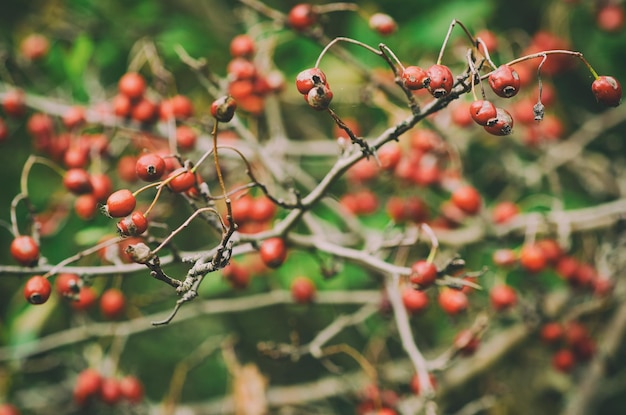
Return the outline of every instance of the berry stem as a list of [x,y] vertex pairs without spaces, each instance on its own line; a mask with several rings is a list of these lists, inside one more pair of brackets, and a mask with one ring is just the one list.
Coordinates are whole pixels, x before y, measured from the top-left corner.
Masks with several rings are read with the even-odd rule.
[[10,213],[11,223],[11,230],[14,237],[20,236],[20,234],[17,223],[17,214],[16,212],[18,203],[23,200],[28,201],[28,196],[22,193],[20,193],[14,197],[11,203]]
[[421,230],[430,238],[431,244],[431,248],[428,256],[426,260],[429,264],[433,262],[438,250],[439,245],[438,240],[434,232],[430,226],[425,223],[421,223]]
[[358,363],[369,378],[371,379],[372,383],[376,384],[378,376],[375,368],[362,354],[352,347],[345,343],[329,346],[322,349],[322,355],[327,356],[340,353],[344,353],[351,357]]
[[150,257],[152,257],[170,242],[172,238],[180,232],[189,225],[192,220],[200,214],[204,212],[211,212],[215,214],[219,219],[222,225],[223,229],[227,229],[222,219],[217,210],[211,207],[204,207],[196,210],[176,229],[169,234],[157,247],[150,252]]
[[378,56],[381,56],[382,52],[364,43],[354,39],[346,37],[336,37],[326,45],[319,55],[314,67],[314,68],[318,68],[323,57],[334,44],[341,42],[345,42],[354,44],[359,46],[373,53]]
[[[476,45],[479,51],[482,53],[486,60],[492,68],[492,69],[496,69],[497,67],[493,61],[491,59],[489,52],[485,43],[480,37],[476,37]],[[478,48],[478,44],[482,46],[482,51]]]
[[339,2],[337,3],[332,3],[320,5],[313,6],[313,10],[318,14],[323,14],[332,12],[343,11],[359,11],[358,5],[354,3]]
[[[599,78],[598,74],[584,57],[582,53],[569,50],[557,49],[553,50],[550,50],[539,52],[532,54],[523,56],[515,59],[506,64],[510,66],[532,59],[541,58],[547,58],[547,55],[560,54],[573,56],[578,58],[584,63],[595,79]],[[491,74],[489,73],[482,76],[482,77],[486,78]]]
[[43,275],[44,278],[48,278],[51,276],[56,274],[58,270],[62,268],[66,265],[79,260],[84,257],[98,251],[103,248],[116,244],[123,238],[118,237],[116,238],[108,239],[96,245],[79,252],[78,253],[63,260],[54,266]]
[[[228,229],[231,229],[234,225],[232,217],[232,208],[230,199],[227,195],[227,193],[223,178],[221,169],[219,161],[217,139],[217,135],[219,122],[216,118],[213,128],[212,132],[213,144],[213,150],[214,162],[219,183],[222,194],[223,195],[227,210]],[[228,231],[224,230],[224,234]]]
[[345,131],[351,139],[352,143],[357,144],[361,147],[362,150],[365,155],[369,155],[373,154],[373,151],[365,140],[356,136],[352,131],[340,118],[331,108],[326,109],[337,125],[339,127]]
[[23,168],[20,180],[20,189],[22,194],[28,197],[28,177],[32,168],[34,164],[38,163],[47,166],[57,173],[61,177],[65,176],[65,171],[62,167],[50,160],[43,157],[38,156],[30,155],[26,161]]
[[463,23],[456,19],[453,19],[448,29],[448,31],[445,37],[436,62],[437,66],[441,64],[444,52],[452,32],[453,28],[458,24],[463,30],[471,42],[473,46],[477,46],[477,42],[472,35],[468,30]]

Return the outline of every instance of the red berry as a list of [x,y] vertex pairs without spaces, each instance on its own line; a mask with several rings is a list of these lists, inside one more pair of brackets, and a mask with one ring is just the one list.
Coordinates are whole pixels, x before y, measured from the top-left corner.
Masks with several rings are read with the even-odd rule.
[[179,168],[169,174],[168,179],[168,186],[172,191],[176,193],[180,193],[185,192],[192,188],[196,183],[196,176],[192,172],[185,168]]
[[563,327],[559,323],[555,322],[550,322],[543,325],[540,331],[540,336],[543,342],[547,344],[554,344],[558,342],[563,337],[564,333]]
[[138,211],[135,211],[130,215],[126,217],[119,222],[117,226],[119,232],[121,236],[136,236],[140,235],[146,231],[148,226],[148,221],[144,214]]
[[310,28],[317,20],[318,15],[310,4],[302,3],[303,4],[298,4],[291,9],[288,14],[287,19],[288,24],[294,29],[298,31],[304,31]]
[[489,133],[493,135],[499,136],[503,136],[511,134],[514,125],[514,121],[510,113],[506,110],[502,108],[497,108],[496,118],[494,122],[490,121],[483,128]]
[[71,307],[75,310],[80,311],[84,311],[92,307],[95,303],[97,299],[97,295],[95,291],[92,287],[83,285],[80,289],[79,293],[75,301],[71,302]]
[[3,403],[1,404],[0,405],[0,415],[21,415],[21,413],[19,409],[15,406],[11,404],[7,403]]
[[139,74],[135,72],[130,72],[123,75],[120,79],[118,83],[118,88],[120,93],[126,96],[132,100],[136,100],[142,97],[144,93],[146,88],[146,84],[144,78]]
[[578,260],[570,256],[563,256],[556,262],[556,273],[560,276],[565,280],[571,280],[575,278],[575,275],[580,264]]
[[245,289],[249,284],[251,276],[249,270],[245,267],[241,265],[233,260],[226,266],[222,271],[222,276],[230,283],[233,288],[238,289]]
[[38,275],[37,275],[30,278],[26,283],[23,290],[25,299],[30,303],[36,305],[42,304],[46,302],[50,296],[51,290],[51,285],[48,279]]
[[92,368],[88,368],[79,373],[74,387],[73,394],[74,401],[80,406],[84,406],[90,398],[99,394],[102,383],[102,379],[98,371]]
[[492,212],[492,216],[494,223],[498,224],[502,224],[507,222],[514,218],[519,212],[519,207],[514,203],[510,201],[504,201],[499,203],[494,207]]
[[496,123],[497,111],[495,105],[491,102],[487,100],[476,100],[470,104],[469,111],[472,118],[476,123],[482,126],[488,125],[490,123]]
[[178,149],[182,152],[190,151],[195,148],[197,139],[197,135],[195,131],[190,127],[186,125],[181,125],[176,128],[176,141]]
[[407,311],[412,314],[418,313],[424,310],[428,307],[429,301],[427,294],[422,291],[411,288],[406,288],[402,293],[402,301]]
[[435,265],[431,262],[420,260],[416,262],[411,266],[412,273],[409,278],[411,283],[416,284],[422,287],[427,287],[433,284],[437,277],[437,269]]
[[85,220],[90,220],[94,218],[98,210],[98,200],[91,194],[84,194],[77,197],[74,203],[74,209],[76,214],[80,219]]
[[88,193],[90,193],[92,190],[91,178],[89,174],[85,169],[81,168],[73,168],[68,170],[65,174],[63,178],[63,183],[66,188],[71,192],[77,195]]
[[142,401],[144,396],[144,388],[142,383],[137,377],[130,375],[123,377],[119,382],[119,386],[122,397],[129,401],[131,403],[136,404]]
[[136,103],[135,103],[131,110],[130,116],[135,120],[141,123],[151,123],[155,121],[158,114],[158,108],[156,104],[152,101],[146,98],[142,98]]
[[494,92],[499,96],[505,98],[509,98],[514,96],[519,92],[520,84],[520,78],[517,72],[511,67],[505,64],[500,66],[489,75],[488,82]]
[[[143,180],[148,182],[152,182],[160,179],[165,172],[166,168],[165,162],[163,158],[157,154],[153,153],[142,154],[137,160],[135,170],[138,177]],[[121,216],[126,216],[129,212]]]
[[396,167],[402,157],[402,148],[399,144],[394,142],[390,142],[385,145],[379,149],[377,154],[380,165],[381,168],[387,171],[393,171]]
[[222,96],[214,101],[211,105],[211,112],[212,116],[216,118],[217,121],[222,122],[229,122],[233,117],[235,113],[237,107],[237,103],[233,97],[229,96]]
[[274,216],[276,212],[276,206],[272,200],[264,195],[253,200],[250,208],[249,215],[250,219],[257,222],[265,222],[271,220]]
[[495,265],[502,267],[509,267],[517,263],[517,256],[513,250],[509,249],[498,249],[493,252],[492,259]]
[[112,378],[104,378],[101,383],[100,390],[100,397],[103,402],[109,405],[114,405],[118,403],[122,396],[121,391],[119,384],[117,380]]
[[193,105],[189,98],[183,95],[178,94],[172,97],[169,101],[171,105],[172,111],[175,118],[182,120],[190,118],[194,114],[194,110]]
[[561,372],[568,372],[572,369],[575,364],[575,357],[572,351],[568,349],[560,349],[553,355],[552,364],[555,369]]
[[62,118],[63,123],[67,129],[72,129],[78,127],[85,123],[85,110],[81,107],[77,106],[73,106],[68,109],[64,114]]
[[556,240],[552,239],[541,239],[536,242],[536,245],[542,249],[544,256],[549,264],[553,265],[557,264],[560,259],[563,255],[563,250]]
[[231,56],[236,57],[244,57],[248,58],[252,56],[255,51],[255,44],[253,39],[249,35],[245,34],[235,36],[230,43],[230,50]]
[[113,113],[117,116],[122,118],[126,118],[130,117],[132,108],[132,103],[131,99],[127,96],[122,94],[117,94],[119,95],[114,96],[112,100],[112,105]]
[[108,319],[114,319],[120,317],[124,311],[126,304],[125,295],[118,289],[114,288],[110,288],[103,293],[100,299],[100,310],[103,316]]
[[610,3],[600,8],[596,16],[596,22],[599,28],[610,33],[615,33],[619,32],[623,29],[626,18],[626,14],[623,5]]
[[255,80],[257,73],[257,69],[253,62],[252,62],[247,59],[239,57],[240,58],[235,58],[230,61],[227,66],[227,72],[230,80],[234,81],[237,80]]
[[25,266],[33,266],[37,264],[40,255],[39,246],[31,236],[21,235],[14,238],[10,246],[10,250],[11,254],[16,261]]
[[295,302],[303,304],[312,302],[316,292],[316,287],[312,280],[307,277],[301,276],[294,279],[291,284],[291,295]]
[[466,295],[463,291],[458,290],[449,288],[445,288],[440,291],[438,299],[439,304],[443,311],[451,315],[455,315],[467,309],[469,303],[468,299]]
[[507,285],[501,284],[493,287],[490,291],[490,298],[492,307],[497,311],[502,311],[506,309],[510,308],[516,304],[517,300],[517,295],[515,291],[512,287]]
[[393,33],[397,30],[397,25],[395,21],[392,17],[387,14],[381,13],[375,13],[370,17],[369,22],[369,27],[373,30],[377,31],[380,35],[389,35]]
[[300,93],[304,95],[308,94],[310,90],[316,86],[324,85],[327,84],[326,76],[322,70],[318,68],[311,68],[302,71],[297,75],[296,80],[296,85],[297,89]]
[[24,38],[20,44],[20,51],[24,57],[30,60],[37,60],[41,59],[47,55],[49,48],[49,42],[47,38],[43,35],[34,33],[29,35],[25,38]]
[[126,189],[121,189],[108,196],[104,211],[111,217],[124,217],[132,213],[136,206],[136,198],[130,190]]
[[406,66],[402,73],[402,79],[404,84],[408,89],[413,90],[418,90],[427,87],[430,83],[430,79],[426,71],[420,67],[416,66]]
[[325,85],[320,85],[313,88],[304,96],[307,103],[310,107],[314,109],[319,111],[326,110],[329,106],[333,98],[333,94],[328,85],[324,84]]
[[2,103],[3,108],[6,114],[15,117],[21,117],[26,111],[25,99],[25,95],[23,91],[19,89],[11,89],[5,93]]
[[482,205],[482,199],[480,195],[474,187],[467,185],[456,188],[452,194],[451,199],[453,204],[464,212],[471,215],[478,213]]
[[528,244],[523,246],[520,252],[520,263],[523,268],[533,273],[542,271],[547,265],[547,261],[545,255],[543,251],[538,245],[534,244]]
[[454,83],[454,78],[451,71],[447,66],[437,64],[430,67],[427,71],[427,75],[430,80],[427,88],[431,94],[436,98],[440,98],[450,93]]
[[[416,374],[412,376],[410,383],[410,388],[415,395],[419,395],[421,387],[420,386],[419,378]],[[433,374],[429,373],[429,379],[430,383],[433,388],[436,388],[437,384],[436,379]]]
[[614,77],[608,76],[601,76],[592,83],[592,91],[598,102],[607,106],[616,107],[621,103],[622,93],[622,89],[620,84]]
[[465,329],[458,332],[454,339],[453,343],[456,348],[464,355],[469,356],[475,353],[477,349],[480,344],[480,340],[470,329]]
[[77,274],[67,273],[60,273],[55,279],[55,288],[58,294],[64,297],[73,298],[78,298],[78,294],[80,293],[82,283],[80,278]]
[[51,136],[54,132],[54,124],[50,116],[44,113],[33,113],[30,117],[27,123],[27,130],[32,136],[36,137],[47,136],[45,137]]
[[284,240],[278,237],[274,237],[265,240],[262,242],[259,248],[261,258],[265,265],[271,268],[276,268],[280,266],[285,261],[287,254],[287,249]]

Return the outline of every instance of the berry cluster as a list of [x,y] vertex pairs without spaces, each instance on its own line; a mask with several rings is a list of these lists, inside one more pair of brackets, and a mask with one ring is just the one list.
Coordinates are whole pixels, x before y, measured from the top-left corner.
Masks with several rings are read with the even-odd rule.
[[109,377],[103,377],[100,372],[92,368],[88,368],[80,372],[77,377],[74,387],[73,394],[74,402],[80,407],[86,407],[95,403],[95,401],[100,401],[109,406],[113,406],[118,405],[125,401],[130,404],[135,405],[141,403],[144,398],[144,387],[140,380],[134,376],[128,375],[120,379]]

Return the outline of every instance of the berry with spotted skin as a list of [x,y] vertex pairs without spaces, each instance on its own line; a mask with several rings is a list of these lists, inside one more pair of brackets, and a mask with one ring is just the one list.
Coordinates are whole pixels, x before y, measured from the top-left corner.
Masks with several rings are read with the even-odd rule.
[[518,73],[510,66],[505,64],[500,66],[489,75],[488,82],[494,92],[499,96],[505,98],[509,98],[514,96],[519,92],[520,86],[520,78]]
[[470,114],[473,120],[478,124],[482,126],[485,126],[496,122],[497,110],[494,104],[487,100],[476,100],[470,104],[469,109]]
[[325,85],[320,85],[313,88],[304,96],[307,103],[310,107],[316,110],[320,111],[327,110],[334,95],[326,83]]
[[30,303],[34,305],[42,304],[46,302],[50,296],[51,292],[51,285],[47,278],[40,275],[36,275],[28,279],[25,285],[23,291],[25,299]]
[[454,78],[449,68],[444,65],[436,64],[427,69],[427,75],[430,80],[429,84],[427,86],[428,91],[436,98],[440,98],[449,94],[452,89],[454,82]]
[[489,133],[493,135],[500,136],[505,136],[511,134],[514,125],[514,121],[510,113],[506,110],[502,108],[496,108],[496,114],[495,121],[489,121],[483,128]]
[[322,70],[318,68],[310,68],[302,71],[297,75],[296,80],[296,87],[299,93],[304,95],[308,94],[310,90],[316,86],[325,85],[327,84],[326,76]]
[[604,105],[613,107],[620,106],[622,95],[622,89],[620,84],[613,76],[599,76],[592,84],[592,91],[598,102]]
[[403,71],[401,76],[404,84],[408,89],[413,90],[418,90],[427,87],[430,83],[430,79],[427,73],[423,68],[416,66],[407,66]]
[[152,182],[160,179],[166,170],[165,162],[162,157],[154,153],[148,153],[138,157],[136,164],[136,174],[141,179],[148,182]]
[[148,226],[148,221],[144,214],[138,211],[135,211],[130,215],[126,217],[119,222],[117,226],[120,235],[125,237],[130,236],[136,236],[140,235],[146,231]]
[[216,118],[217,121],[222,122],[229,122],[233,117],[237,108],[237,103],[233,97],[229,95],[223,96],[215,100],[211,105],[210,109],[212,116]]

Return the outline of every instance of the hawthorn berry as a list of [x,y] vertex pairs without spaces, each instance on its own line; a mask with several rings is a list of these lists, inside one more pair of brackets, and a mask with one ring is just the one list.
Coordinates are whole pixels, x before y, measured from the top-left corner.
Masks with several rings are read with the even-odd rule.
[[231,41],[229,47],[230,52],[231,56],[236,57],[244,57],[249,58],[254,54],[255,50],[255,42],[249,35],[245,34],[241,34],[234,37]]
[[437,277],[437,269],[435,265],[431,262],[424,260],[420,260],[412,264],[411,268],[412,272],[409,278],[410,282],[424,288],[429,286],[433,284]]
[[119,92],[132,100],[137,100],[143,96],[146,88],[146,83],[143,77],[139,74],[135,72],[128,72],[121,77],[118,83],[118,88]]
[[119,381],[119,387],[121,396],[133,404],[136,404],[142,401],[144,396],[144,388],[142,382],[136,377],[131,375],[127,375]]
[[131,99],[127,96],[123,94],[119,94],[114,96],[111,103],[112,107],[113,114],[119,117],[124,118],[128,118],[130,117],[133,105]]
[[576,362],[574,353],[569,349],[560,349],[554,353],[552,361],[552,366],[558,371],[567,373],[573,368]]
[[76,106],[72,106],[64,113],[62,119],[63,123],[66,128],[71,129],[75,128],[85,123],[86,119],[85,116],[85,111],[82,107]]
[[228,281],[233,288],[238,289],[245,289],[249,284],[251,276],[249,270],[244,266],[232,260],[227,266],[223,268],[222,272],[222,276]]
[[176,128],[176,141],[178,149],[182,152],[192,151],[196,146],[197,136],[196,132],[190,127],[186,125],[181,125]]
[[296,85],[297,89],[300,93],[304,95],[308,94],[310,90],[316,86],[324,85],[327,84],[326,76],[322,70],[318,68],[310,68],[302,71],[297,75],[296,80]]
[[149,124],[155,121],[158,114],[158,108],[156,104],[152,100],[145,98],[141,98],[137,103],[135,103],[131,109],[130,116],[135,120],[141,123]]
[[520,79],[519,74],[510,66],[505,64],[500,66],[491,73],[488,78],[489,84],[494,92],[499,96],[505,98],[509,98],[514,96],[519,92],[520,86]]
[[1,404],[0,405],[0,415],[21,415],[21,411],[14,405],[7,403],[3,403]]
[[519,209],[518,205],[513,202],[509,201],[503,201],[494,206],[492,213],[492,218],[495,224],[502,224],[507,222],[519,214]]
[[217,99],[211,104],[211,108],[210,110],[212,115],[217,121],[222,122],[229,122],[233,117],[235,113],[237,107],[237,103],[233,97],[229,95],[223,96]]
[[43,35],[36,33],[34,33],[27,36],[21,41],[20,46],[20,51],[23,56],[30,60],[39,60],[45,57],[49,50],[49,42],[47,38]]
[[26,111],[25,96],[24,92],[20,89],[11,89],[5,93],[2,103],[2,106],[6,114],[13,117],[21,117]]
[[286,245],[283,239],[278,237],[274,237],[265,240],[261,243],[259,249],[260,255],[262,260],[265,265],[271,268],[276,268],[280,266],[285,261],[287,254],[287,250]]
[[470,104],[469,109],[470,114],[473,120],[479,125],[484,126],[495,123],[497,115],[497,110],[495,106],[491,101],[485,100],[476,100]]
[[290,289],[292,297],[295,302],[303,304],[312,302],[315,296],[316,291],[316,287],[312,280],[307,277],[301,276],[296,278],[292,281]]
[[76,404],[83,406],[87,403],[89,399],[99,394],[102,382],[102,378],[99,372],[92,368],[87,368],[80,372],[76,380],[73,391],[73,398]]
[[304,31],[308,29],[316,23],[318,16],[312,5],[306,3],[302,3],[294,6],[289,12],[287,18],[287,24],[295,30],[300,31]]
[[406,288],[402,293],[401,299],[407,311],[412,314],[418,313],[424,310],[428,307],[429,301],[427,294],[422,291],[411,288]]
[[463,329],[456,334],[453,343],[454,347],[458,349],[461,354],[465,356],[469,356],[474,354],[478,348],[480,344],[480,340],[471,330],[467,329]]
[[510,113],[506,110],[502,108],[496,108],[496,114],[495,121],[490,121],[485,125],[483,127],[487,132],[493,135],[499,136],[503,136],[511,134],[514,125],[514,121]]
[[132,213],[136,206],[136,198],[130,190],[126,189],[121,189],[112,193],[107,199],[104,209],[105,212],[108,216],[116,218],[120,217],[124,217]]
[[509,267],[517,263],[517,256],[515,252],[511,249],[501,248],[503,249],[498,249],[493,252],[492,256],[492,260],[495,265],[502,267]]
[[493,286],[489,293],[492,307],[497,311],[502,311],[512,307],[516,304],[517,300],[517,295],[515,291],[511,286],[503,284]]
[[71,298],[77,298],[81,290],[81,281],[80,277],[76,274],[70,273],[60,273],[55,279],[55,288],[58,294],[64,297]]
[[36,275],[30,278],[29,278],[24,287],[23,293],[25,298],[28,302],[32,304],[37,305],[45,303],[48,299],[50,295],[51,291],[51,285],[48,279],[40,275]]
[[605,32],[614,33],[620,32],[624,27],[626,16],[626,12],[623,5],[619,4],[608,3],[599,9],[596,16],[596,22],[598,27]]
[[140,235],[147,230],[148,224],[147,219],[143,213],[138,211],[136,211],[131,214],[120,221],[117,225],[118,230],[121,236],[136,236]]
[[247,59],[239,57],[240,58],[235,58],[230,61],[227,66],[227,72],[230,80],[255,80],[257,73],[257,69],[253,62],[252,62]]
[[85,220],[90,220],[94,218],[98,210],[98,200],[91,194],[84,194],[77,197],[74,202],[74,210],[76,214],[80,219]]
[[547,344],[555,344],[563,338],[564,334],[564,330],[561,324],[554,322],[548,322],[543,325],[540,330],[540,336],[542,341]]
[[316,110],[320,111],[325,110],[328,108],[333,97],[333,94],[328,85],[324,84],[325,85],[320,85],[313,88],[304,96],[307,103],[310,107]]
[[[165,172],[166,168],[165,162],[162,157],[154,153],[147,153],[142,155],[137,159],[135,168],[137,176],[142,180],[149,182],[152,182],[160,179]],[[131,213],[129,212],[125,214]]]
[[622,96],[622,89],[620,84],[613,76],[599,76],[592,84],[592,91],[598,102],[604,105],[614,107],[620,105]]
[[114,288],[110,288],[104,292],[101,296],[100,301],[100,310],[103,316],[108,319],[114,319],[120,317],[124,311],[126,305],[126,301],[125,296],[119,289]]
[[427,86],[428,91],[436,98],[440,98],[449,94],[452,89],[454,82],[454,78],[449,68],[445,65],[435,64],[428,69],[426,73],[430,81]]
[[111,406],[117,404],[120,400],[122,396],[120,386],[117,380],[113,378],[103,378],[100,387],[100,399],[105,403]]
[[387,14],[383,13],[374,13],[369,19],[369,27],[374,30],[380,34],[385,36],[394,33],[397,29],[397,25],[395,21],[392,17]]
[[251,206],[249,212],[249,216],[251,220],[258,222],[265,222],[271,220],[274,216],[276,212],[276,206],[270,198],[266,196],[262,196],[252,200]]
[[170,98],[169,101],[171,105],[171,109],[173,114],[176,119],[182,120],[190,118],[194,113],[194,108],[192,103],[190,99],[184,95],[178,94]]
[[404,84],[408,89],[413,90],[417,90],[428,87],[431,81],[426,71],[420,67],[416,66],[407,66],[403,71],[401,76]]
[[542,271],[547,265],[547,261],[543,250],[536,244],[527,244],[522,247],[520,254],[520,263],[523,268],[530,272],[534,273]]
[[180,168],[170,173],[168,177],[168,186],[173,192],[177,193],[181,193],[190,190],[196,183],[196,176],[192,172],[185,168]]
[[75,310],[80,311],[84,311],[92,307],[95,303],[97,299],[97,295],[95,291],[92,287],[83,285],[80,290],[75,300],[70,303],[71,307]]
[[454,190],[451,196],[451,200],[453,204],[464,212],[471,215],[478,213],[482,205],[482,199],[479,192],[472,186],[468,185],[463,185]]
[[89,174],[85,169],[81,168],[70,168],[65,174],[63,178],[63,183],[66,189],[73,193],[77,195],[88,193],[90,193],[92,190],[91,178]]
[[456,315],[467,309],[469,302],[466,294],[462,291],[450,288],[445,288],[440,291],[438,298],[438,302],[440,306],[443,311],[450,315]]
[[39,245],[35,241],[33,237],[26,235],[21,235],[14,238],[10,246],[10,252],[12,256],[16,261],[25,266],[33,266],[37,264],[40,254]]

